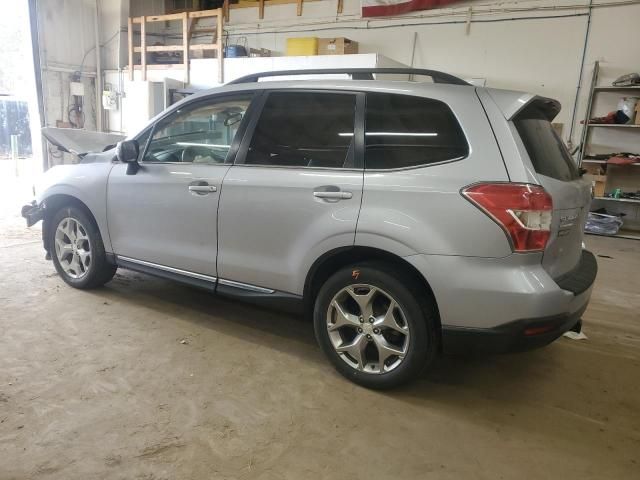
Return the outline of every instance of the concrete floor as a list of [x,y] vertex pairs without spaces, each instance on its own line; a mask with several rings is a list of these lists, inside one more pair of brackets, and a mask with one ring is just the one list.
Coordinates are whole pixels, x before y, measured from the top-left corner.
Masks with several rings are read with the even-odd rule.
[[87,293],[69,288],[57,277],[50,262],[44,261],[38,230],[25,230],[12,204],[3,201],[0,226],[0,479],[337,479],[435,478],[440,479],[567,479],[638,478],[640,440],[640,242],[588,237],[588,246],[599,255],[600,273],[590,306],[584,317],[588,341],[561,339],[547,348],[524,354],[474,359],[444,358],[421,380],[403,389],[385,393],[367,391],[344,380],[329,367],[315,343],[311,326],[298,318],[212,297],[204,292],[123,270],[107,287]]

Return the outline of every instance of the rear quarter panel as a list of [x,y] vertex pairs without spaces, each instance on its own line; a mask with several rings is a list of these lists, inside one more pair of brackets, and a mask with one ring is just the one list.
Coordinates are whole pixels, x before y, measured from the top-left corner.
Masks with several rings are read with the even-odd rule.
[[417,89],[418,94],[443,101],[448,104],[461,125],[469,145],[469,155],[463,159],[446,163],[401,170],[365,170],[364,190],[361,210],[356,233],[356,245],[369,246],[381,249],[403,256],[418,254],[474,256],[483,257],[503,257],[511,254],[511,249],[506,236],[500,227],[461,195],[460,188],[481,181],[508,181],[505,167],[493,133],[481,104],[473,88],[437,86]]

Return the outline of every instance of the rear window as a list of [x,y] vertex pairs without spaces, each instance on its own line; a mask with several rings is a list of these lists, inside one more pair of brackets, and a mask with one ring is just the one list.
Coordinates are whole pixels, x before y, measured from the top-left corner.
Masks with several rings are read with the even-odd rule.
[[366,110],[366,138],[365,165],[367,169],[388,169],[414,167],[462,158],[468,155],[468,144],[456,117],[445,103],[432,99],[403,95],[380,93],[367,93]]
[[535,170],[539,174],[563,181],[570,181],[579,177],[579,172],[576,165],[564,144],[553,128],[542,109],[534,104],[526,108],[514,119],[514,123],[529,156]]

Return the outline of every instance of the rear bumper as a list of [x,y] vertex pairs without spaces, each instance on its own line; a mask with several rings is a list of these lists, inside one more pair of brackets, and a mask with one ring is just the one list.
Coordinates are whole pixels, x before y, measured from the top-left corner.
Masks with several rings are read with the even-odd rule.
[[442,331],[443,349],[444,353],[455,354],[482,353],[506,353],[530,350],[548,345],[577,324],[586,309],[586,303],[580,310],[572,313],[543,318],[519,320],[490,329],[485,329],[458,327],[443,327]]
[[487,258],[419,255],[404,257],[424,275],[433,290],[440,316],[444,352],[505,352],[531,349],[548,344],[573,327],[580,319],[588,304],[597,271],[595,257],[590,252],[584,251],[580,263],[573,271],[557,279],[551,278],[541,264],[541,254],[515,254],[502,258]]

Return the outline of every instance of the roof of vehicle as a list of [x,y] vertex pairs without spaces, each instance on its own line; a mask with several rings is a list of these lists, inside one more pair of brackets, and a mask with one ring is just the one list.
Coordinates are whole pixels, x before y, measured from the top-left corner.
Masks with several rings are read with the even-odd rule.
[[[483,88],[474,86],[461,79],[449,74],[432,70],[405,68],[376,68],[374,69],[335,69],[280,71],[259,73],[240,78],[218,87],[199,91],[178,102],[149,121],[143,130],[163,116],[195,100],[217,94],[270,89],[308,89],[347,91],[381,92],[437,98]],[[557,101],[518,91],[504,90],[486,88],[507,119],[513,118],[522,108],[533,100],[538,99],[555,105],[554,111],[559,111],[560,106]],[[415,81],[409,79],[417,75],[431,77],[433,82]],[[380,76],[391,76],[391,79],[374,79],[373,74]],[[330,78],[317,78],[327,74]],[[267,81],[258,81],[264,78],[271,78]],[[274,79],[278,77],[285,77],[279,80]],[[352,79],[344,78],[350,75]]]
[[218,93],[239,91],[248,91],[268,89],[320,89],[354,91],[394,91],[401,93],[411,94],[425,88],[430,89],[473,89],[473,86],[468,86],[441,84],[436,84],[428,82],[419,82],[403,80],[352,80],[336,78],[330,79],[323,79],[312,78],[301,80],[273,80],[253,83],[227,84],[200,91],[186,98],[191,99]]
[[462,85],[470,85],[465,80],[447,73],[435,70],[406,67],[378,67],[374,68],[345,68],[289,70],[261,72],[240,77],[228,83],[229,84],[251,83],[259,81],[259,79],[271,77],[294,76],[322,75],[345,74],[349,75],[354,80],[375,80],[374,75],[392,74],[399,75],[406,75],[412,78],[417,75],[431,77],[434,83],[438,83]]

